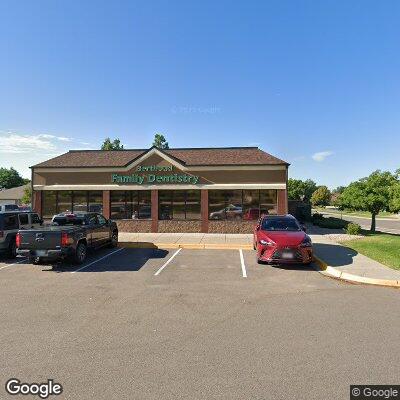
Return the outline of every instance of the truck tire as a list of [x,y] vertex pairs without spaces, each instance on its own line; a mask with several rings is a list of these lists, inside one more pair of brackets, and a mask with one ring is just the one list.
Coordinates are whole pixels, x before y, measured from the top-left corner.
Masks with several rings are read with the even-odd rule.
[[111,239],[109,247],[112,248],[116,248],[118,245],[118,233],[119,232],[115,231],[113,233],[112,231]]
[[84,243],[80,242],[81,243],[78,243],[77,247],[73,256],[73,262],[76,264],[81,264],[86,260],[87,252],[87,247]]
[[17,254],[16,242],[15,239],[12,239],[9,245],[8,254],[9,258],[16,258]]

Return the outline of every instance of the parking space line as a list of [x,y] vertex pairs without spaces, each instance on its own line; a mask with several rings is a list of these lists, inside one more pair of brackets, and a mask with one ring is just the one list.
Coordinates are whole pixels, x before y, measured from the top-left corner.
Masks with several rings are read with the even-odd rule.
[[161,272],[173,259],[182,249],[183,248],[179,248],[168,260],[164,263],[154,275],[154,276],[158,276]]
[[112,251],[114,252],[109,253],[102,257],[76,270],[71,272],[71,273],[75,273],[80,271],[102,260],[120,251],[124,250],[124,248],[119,248],[119,249]]
[[28,260],[29,259],[25,258],[23,260],[10,264],[0,267],[0,270],[16,265],[24,262]]
[[239,249],[240,259],[241,263],[242,275],[244,278],[247,278],[247,274],[246,267],[244,261],[243,253],[242,249]]

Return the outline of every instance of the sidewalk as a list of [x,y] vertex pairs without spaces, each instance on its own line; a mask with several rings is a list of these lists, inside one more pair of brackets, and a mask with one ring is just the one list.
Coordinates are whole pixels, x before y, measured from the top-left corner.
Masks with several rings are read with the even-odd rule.
[[234,234],[192,233],[127,233],[121,232],[119,235],[119,241],[124,245],[129,245],[132,247],[139,247],[147,245],[151,246],[177,248],[181,247],[192,248],[217,248],[252,249],[252,234]]
[[400,287],[400,271],[392,269],[355,251],[345,246],[345,242],[341,244],[335,242],[335,235],[343,235],[342,230],[333,230],[321,228],[309,225],[308,231],[314,245],[314,253],[317,258],[317,263],[319,267],[326,275],[337,278],[360,283],[366,283],[389,286]]

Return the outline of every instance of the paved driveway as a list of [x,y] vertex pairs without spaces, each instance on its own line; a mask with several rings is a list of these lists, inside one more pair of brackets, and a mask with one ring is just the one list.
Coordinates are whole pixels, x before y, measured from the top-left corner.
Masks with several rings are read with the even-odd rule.
[[399,290],[351,285],[326,278],[311,269],[259,266],[252,251],[231,250],[122,249],[118,250],[103,250],[90,258],[81,270],[63,264],[55,267],[0,263],[0,345],[2,350],[0,399],[13,398],[4,392],[4,382],[12,376],[27,382],[38,382],[53,378],[64,386],[63,399],[327,399],[348,399],[350,383],[399,383],[398,363],[400,324],[398,314],[400,303]]

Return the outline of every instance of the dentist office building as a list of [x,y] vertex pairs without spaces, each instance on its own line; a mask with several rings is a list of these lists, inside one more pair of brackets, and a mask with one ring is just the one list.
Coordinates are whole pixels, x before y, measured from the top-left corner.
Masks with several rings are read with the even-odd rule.
[[180,148],[164,150],[153,147],[149,149],[137,149],[113,151],[93,150],[73,150],[32,167],[33,208],[45,219],[51,219],[56,213],[89,211],[102,213],[106,217],[116,221],[121,232],[172,232],[251,233],[257,220],[264,214],[284,214],[288,213],[287,180],[289,164],[255,147],[203,148]]

